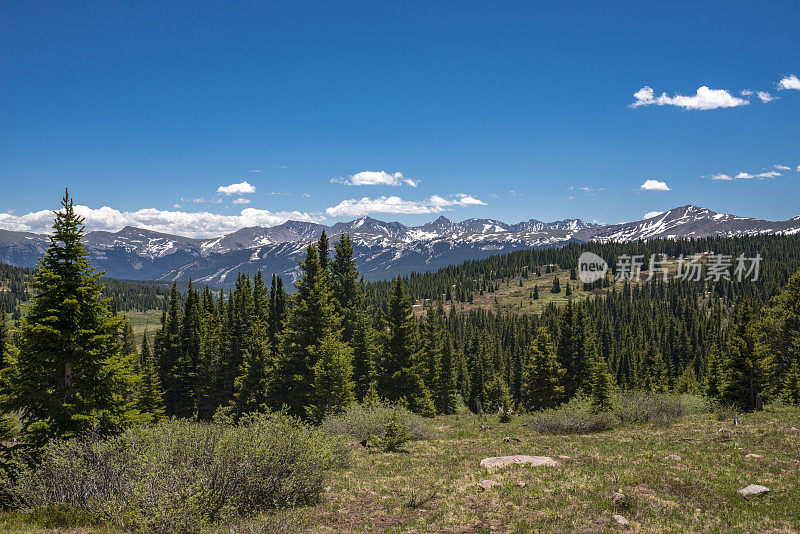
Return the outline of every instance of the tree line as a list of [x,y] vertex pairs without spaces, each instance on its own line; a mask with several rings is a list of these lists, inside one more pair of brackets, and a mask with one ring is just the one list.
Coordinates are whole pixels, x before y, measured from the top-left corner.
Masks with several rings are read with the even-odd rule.
[[[379,398],[403,404],[422,415],[449,414],[466,407],[472,410],[534,410],[557,405],[577,395],[589,395],[599,411],[608,408],[613,387],[705,393],[746,410],[772,400],[800,401],[798,358],[800,343],[800,273],[783,280],[783,270],[765,270],[760,287],[779,293],[771,302],[745,282],[720,286],[679,280],[626,284],[588,300],[547,307],[541,315],[521,315],[483,310],[458,313],[442,299],[434,300],[416,320],[409,291],[422,277],[396,278],[390,284],[366,285],[356,269],[350,238],[345,234],[331,246],[325,233],[306,249],[292,295],[287,293],[279,277],[241,274],[228,292],[190,286],[183,295],[174,284],[160,326],[137,347],[129,322],[113,312],[110,299],[102,297],[104,282],[89,264],[80,220],[67,194],[57,214],[50,247],[33,275],[34,296],[28,313],[10,333],[4,324],[0,336],[5,355],[2,376],[3,406],[20,414],[26,433],[46,437],[72,435],[90,428],[105,432],[167,416],[210,419],[222,410],[236,417],[247,412],[282,409],[314,422],[351,404]],[[780,239],[761,235],[766,250],[780,250]],[[427,277],[437,288],[456,268]],[[759,250],[757,237],[740,241],[744,251]],[[555,251],[542,251],[545,259],[567,261]],[[490,259],[485,264],[503,268],[502,260]],[[720,240],[721,247],[736,245],[736,241]],[[786,237],[783,245],[796,246],[796,240]],[[709,245],[694,243],[686,252]],[[637,244],[643,251],[657,244]],[[506,255],[515,262],[526,258]]]

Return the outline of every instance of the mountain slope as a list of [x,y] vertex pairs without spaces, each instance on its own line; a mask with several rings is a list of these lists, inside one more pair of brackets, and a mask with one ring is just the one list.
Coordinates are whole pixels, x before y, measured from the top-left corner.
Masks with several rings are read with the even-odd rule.
[[[162,280],[193,280],[224,285],[232,282],[237,272],[260,269],[290,277],[296,274],[298,261],[309,242],[316,240],[324,229],[333,240],[343,233],[351,234],[357,266],[368,280],[383,279],[413,271],[426,271],[523,248],[560,246],[570,241],[621,241],[644,240],[658,237],[677,238],[748,235],[764,233],[800,233],[800,216],[777,222],[717,213],[704,208],[689,205],[676,208],[649,219],[620,224],[600,226],[574,218],[547,223],[534,219],[511,225],[494,219],[470,219],[457,223],[442,216],[424,225],[409,227],[397,222],[385,222],[367,217],[328,226],[314,223],[291,221],[272,227],[248,227],[218,238],[194,239],[130,227],[114,232],[90,232],[85,239],[92,263],[115,278]],[[33,268],[50,242],[45,235],[0,230],[0,262]]]

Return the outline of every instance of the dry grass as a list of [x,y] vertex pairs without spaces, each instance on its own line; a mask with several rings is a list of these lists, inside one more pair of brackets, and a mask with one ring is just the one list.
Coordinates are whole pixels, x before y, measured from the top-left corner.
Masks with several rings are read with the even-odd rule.
[[[220,528],[218,532],[269,532],[284,531],[324,533],[357,532],[434,532],[457,533],[480,532],[591,532],[619,530],[611,516],[617,513],[629,519],[633,531],[648,532],[797,532],[800,524],[800,430],[800,411],[793,409],[774,413],[764,412],[742,416],[738,427],[730,420],[719,423],[714,414],[689,415],[668,426],[630,425],[606,432],[578,435],[543,435],[523,425],[531,416],[520,416],[505,425],[486,417],[495,430],[480,431],[481,420],[472,415],[444,416],[427,421],[433,438],[406,444],[409,454],[395,454],[356,449],[352,467],[334,472],[321,503],[249,520],[246,525]],[[477,466],[483,457],[513,454],[547,455],[560,459],[561,467],[535,467],[515,466],[488,474]],[[736,491],[750,483],[768,486],[772,491],[763,497],[743,498]],[[41,529],[20,527],[19,516],[0,520],[2,532],[46,532]],[[485,478],[501,485],[485,492],[475,484]],[[620,489],[627,497],[615,504],[611,497]],[[681,461],[664,459],[670,454],[680,455]],[[748,453],[760,453],[764,458],[745,458]],[[502,440],[506,436],[518,438],[520,442]],[[80,533],[105,531],[80,529]]]

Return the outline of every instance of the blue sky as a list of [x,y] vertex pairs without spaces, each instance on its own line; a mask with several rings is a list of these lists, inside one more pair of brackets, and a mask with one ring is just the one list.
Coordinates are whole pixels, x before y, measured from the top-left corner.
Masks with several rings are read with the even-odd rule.
[[[332,223],[362,214],[414,224],[443,215],[456,220],[480,216],[508,221],[578,217],[611,224],[689,203],[745,216],[784,219],[800,214],[800,47],[798,43],[798,2],[685,3],[357,2],[327,3],[293,2],[31,2],[0,5],[0,228],[36,230],[46,223],[65,185],[85,209],[90,227],[113,229],[129,223],[192,235],[215,235],[245,225],[278,223],[291,217]],[[669,191],[640,189],[662,181]],[[379,181],[384,185],[347,185]]]

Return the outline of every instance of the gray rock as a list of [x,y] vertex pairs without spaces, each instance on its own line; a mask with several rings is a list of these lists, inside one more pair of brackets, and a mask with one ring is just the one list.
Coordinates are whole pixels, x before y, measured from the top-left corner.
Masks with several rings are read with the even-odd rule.
[[759,458],[763,458],[763,455],[761,454],[754,453],[750,453],[745,455],[745,458],[754,458],[758,459]]
[[624,506],[627,501],[627,497],[623,491],[618,489],[612,496],[612,502],[615,508],[620,506]]
[[480,461],[480,466],[485,468],[491,471],[515,464],[526,464],[534,466],[548,465],[549,466],[561,466],[559,462],[550,457],[543,456],[512,455],[514,456],[493,457],[485,458]]
[[742,489],[738,490],[738,493],[744,496],[756,496],[768,493],[770,489],[764,486],[760,485],[751,484]]
[[681,461],[682,458],[678,455],[676,454],[672,454],[665,457],[664,460],[668,460]]
[[620,515],[614,513],[613,518],[615,522],[616,522],[618,526],[623,527],[621,528],[626,529],[630,527],[630,522],[624,517]]
[[501,485],[497,482],[489,480],[482,480],[476,484],[485,491],[489,491],[494,487],[499,486]]

